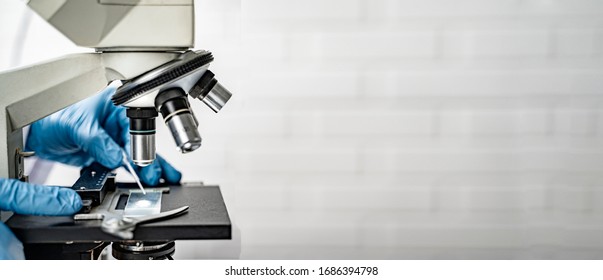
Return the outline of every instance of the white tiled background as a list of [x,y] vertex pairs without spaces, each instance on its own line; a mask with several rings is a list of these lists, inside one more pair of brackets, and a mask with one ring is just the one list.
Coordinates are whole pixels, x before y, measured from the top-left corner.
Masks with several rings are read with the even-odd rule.
[[[185,179],[221,184],[232,218],[240,232],[234,242],[213,244],[187,242],[177,250],[183,258],[212,257],[232,257],[240,245],[241,258],[322,258],[438,258],[504,259],[529,258],[603,258],[603,1],[593,0],[205,0],[197,1],[197,48],[211,49],[217,60],[211,65],[219,80],[236,94],[222,112],[215,114],[201,104],[196,105],[205,147],[190,155],[177,155],[166,129],[159,133],[159,151],[184,172]],[[28,36],[22,61],[75,49],[59,35],[40,24],[31,24],[30,33],[61,45],[45,44]],[[8,68],[13,45],[1,45],[0,64]],[[15,18],[13,26],[0,25],[7,35],[20,21]],[[8,21],[2,8],[0,22]]]

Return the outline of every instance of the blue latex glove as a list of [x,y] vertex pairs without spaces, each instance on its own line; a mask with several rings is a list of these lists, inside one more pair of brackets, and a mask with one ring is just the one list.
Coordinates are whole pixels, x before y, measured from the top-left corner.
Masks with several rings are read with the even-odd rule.
[[[110,99],[119,85],[112,84],[96,95],[77,103],[32,124],[26,145],[26,150],[35,151],[37,156],[46,159],[52,160],[79,167],[87,166],[96,161],[108,168],[115,169],[122,165],[122,147],[130,154],[129,121],[126,115],[126,108],[122,106],[115,106]],[[182,174],[161,157],[157,155],[157,160],[152,164],[143,168],[136,168],[142,182],[148,185],[157,185],[161,177],[168,183],[175,184],[179,182]]]
[[[42,186],[25,183],[17,180],[0,178],[0,210],[11,211],[19,214],[32,215],[44,215],[48,216],[71,215],[79,211],[82,206],[82,201],[75,191],[66,188]],[[23,247],[21,243],[9,229],[7,226],[0,222],[0,260],[9,259],[24,259]]]

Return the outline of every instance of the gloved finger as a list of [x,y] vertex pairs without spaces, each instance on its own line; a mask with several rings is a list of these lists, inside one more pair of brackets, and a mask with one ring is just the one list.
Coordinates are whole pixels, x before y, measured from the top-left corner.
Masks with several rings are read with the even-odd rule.
[[101,125],[109,134],[115,142],[124,147],[126,143],[129,139],[129,119],[126,113],[126,108],[122,106],[118,106],[114,105],[110,99],[110,95],[103,100],[100,102],[104,102],[103,109],[105,113],[101,114],[107,117],[101,120]]
[[129,119],[126,114],[126,108],[122,106],[117,106],[112,103],[111,98],[115,93],[118,88],[123,84],[121,80],[115,80],[110,83],[102,94],[104,95],[104,100],[107,101],[106,105],[109,112],[111,112],[105,123],[104,122],[103,127],[112,127],[111,131],[113,139],[119,144],[123,147],[125,147],[127,142],[129,142],[129,127],[130,123]]
[[177,170],[161,156],[157,155],[157,157],[156,161],[158,162],[161,167],[161,176],[167,183],[172,184],[178,184],[182,177],[182,173]]
[[166,182],[171,184],[175,184],[179,183],[182,176],[181,173],[172,166],[161,156],[157,155],[156,159],[153,163],[148,166],[144,167],[139,170],[139,176],[142,182],[148,185],[153,186],[158,185],[162,177]]
[[34,185],[13,179],[0,179],[0,210],[11,211],[19,214],[32,215],[45,215],[49,216],[70,215],[79,211],[83,205],[80,197],[75,191],[65,188]]
[[[124,135],[129,137],[129,120],[126,115],[126,111],[124,107],[116,107],[116,108],[107,109],[111,111],[104,120],[101,120],[101,125],[114,141],[119,145],[123,147],[126,144]],[[111,104],[107,104],[107,106],[115,107],[115,105]]]
[[125,107],[122,107],[121,111],[116,109],[115,111],[119,111],[118,117],[118,121],[119,129],[121,136],[121,140],[124,144],[124,148],[130,141],[130,135],[129,131],[130,125],[130,120],[127,116]]
[[88,130],[84,130],[78,131],[79,136],[78,139],[79,145],[81,145],[82,149],[98,162],[108,168],[114,169],[120,167],[122,163],[122,149],[107,133],[104,129],[100,127],[97,123],[93,123],[91,128]]
[[119,80],[115,80],[111,82],[100,92],[101,95],[105,95],[106,98],[110,99],[112,96],[123,83]]
[[23,249],[23,245],[14,235],[7,226],[0,222],[0,260],[21,260],[25,259]]

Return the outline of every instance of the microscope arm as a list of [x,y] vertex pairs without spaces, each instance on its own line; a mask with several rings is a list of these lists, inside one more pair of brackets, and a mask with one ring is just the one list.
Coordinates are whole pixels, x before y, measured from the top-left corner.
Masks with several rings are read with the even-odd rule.
[[2,94],[1,104],[6,108],[6,115],[8,122],[7,130],[12,131],[22,128],[27,125],[50,114],[81,100],[103,88],[107,83],[104,68],[99,54],[74,54],[55,60],[5,73],[0,76],[0,82]]
[[23,178],[23,145],[22,128],[40,119],[64,108],[98,92],[112,80],[132,78],[175,58],[180,53],[162,52],[116,52],[114,53],[97,53],[75,54],[47,62],[0,73],[0,125],[0,177],[9,178]]

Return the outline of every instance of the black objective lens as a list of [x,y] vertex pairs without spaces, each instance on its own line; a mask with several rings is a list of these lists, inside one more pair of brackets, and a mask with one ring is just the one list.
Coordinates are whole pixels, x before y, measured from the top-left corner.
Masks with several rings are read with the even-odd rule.
[[162,115],[166,124],[169,128],[179,150],[183,153],[187,153],[195,150],[201,146],[202,140],[197,128],[198,124],[191,109],[185,92],[180,88],[170,88],[159,93],[155,100],[155,104],[156,108]]
[[220,111],[227,102],[228,102],[232,95],[233,94],[220,84],[215,78],[214,73],[209,70],[207,70],[194,86],[190,89],[189,94],[192,98],[197,98],[203,102],[209,107],[216,113]]
[[135,164],[141,166],[146,166],[152,163],[156,159],[155,144],[155,118],[158,114],[155,108],[127,108],[127,115],[130,120],[130,134],[132,159]]

